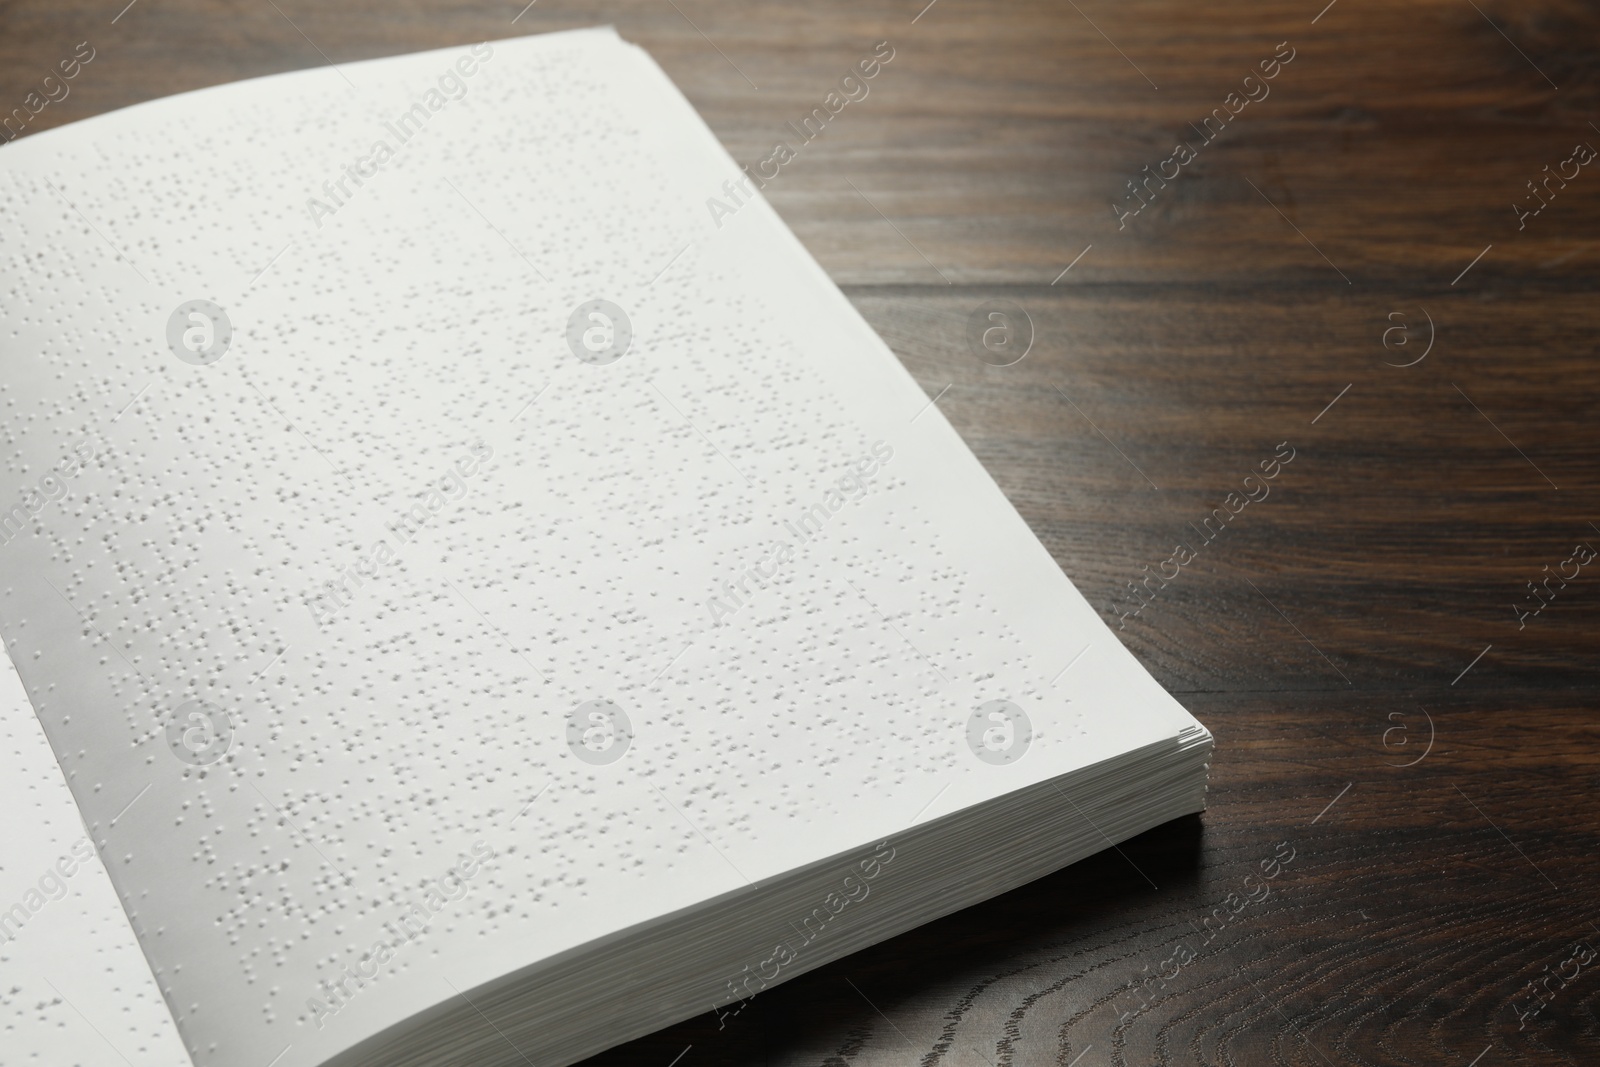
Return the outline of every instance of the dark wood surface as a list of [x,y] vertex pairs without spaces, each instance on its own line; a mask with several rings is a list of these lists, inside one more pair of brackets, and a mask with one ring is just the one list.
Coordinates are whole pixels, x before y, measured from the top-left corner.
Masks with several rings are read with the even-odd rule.
[[[1341,1064],[1592,1064],[1600,1061],[1600,958],[1581,966],[1573,942],[1600,946],[1600,799],[1600,564],[1585,568],[1533,617],[1527,587],[1600,538],[1600,362],[1600,167],[1587,165],[1520,231],[1512,204],[1583,141],[1600,149],[1594,4],[1463,0],[1229,3],[937,0],[788,3],[539,1],[512,23],[522,3],[140,0],[117,17],[123,0],[0,2],[0,107],[10,111],[84,39],[97,55],[27,133],[143,100],[253,75],[607,21],[655,54],[739,160],[753,163],[880,39],[896,48],[893,62],[767,190],[768,197],[924,386],[940,405],[1082,591],[1118,626],[1111,602],[1286,440],[1297,452],[1278,480],[1120,631],[1133,651],[1217,736],[1210,811],[763,994],[721,1024],[710,1014],[602,1055],[595,1064],[697,1067],[716,1064]],[[1294,60],[1122,230],[1111,208],[1146,164],[1155,165],[1285,40]],[[1023,306],[1037,335],[1027,359],[1004,369],[979,362],[964,341],[970,311],[997,296]],[[1263,901],[1245,903],[1208,943],[1195,931],[1284,841],[1293,854]],[[1143,1007],[1131,984],[1174,970]]]

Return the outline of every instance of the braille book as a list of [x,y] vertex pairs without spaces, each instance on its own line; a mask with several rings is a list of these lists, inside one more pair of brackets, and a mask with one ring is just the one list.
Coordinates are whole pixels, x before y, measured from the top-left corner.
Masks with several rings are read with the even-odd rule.
[[[1211,737],[1138,663],[1065,576],[925,393],[825,275],[652,59],[607,28],[492,42],[251,80],[152,101],[0,147],[0,435],[0,632],[17,676],[0,689],[9,844],[0,862],[0,1024],[8,1063],[296,1067],[561,1066],[690,1016],[729,1013],[779,982],[1060,868],[1204,804]],[[867,42],[843,92],[857,99],[892,51]]]

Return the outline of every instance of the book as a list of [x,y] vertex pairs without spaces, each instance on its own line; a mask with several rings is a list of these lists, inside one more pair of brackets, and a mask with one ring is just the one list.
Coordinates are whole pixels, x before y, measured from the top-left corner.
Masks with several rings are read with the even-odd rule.
[[[513,39],[255,79],[150,102],[26,138],[1,149],[7,511],[0,513],[0,633],[45,739],[9,746],[7,777],[50,793],[54,813],[5,860],[3,887],[26,913],[2,947],[9,982],[46,1007],[7,999],[7,1017],[64,1063],[90,1028],[129,1062],[280,1066],[568,1064],[673,1022],[740,1003],[791,977],[1051,872],[1165,821],[1203,809],[1211,739],[1101,621],[911,376],[811,258],[653,60],[608,28]],[[93,916],[49,953],[34,935],[63,926],[70,907],[29,904],[63,855]],[[157,991],[171,1021],[151,1022]]]

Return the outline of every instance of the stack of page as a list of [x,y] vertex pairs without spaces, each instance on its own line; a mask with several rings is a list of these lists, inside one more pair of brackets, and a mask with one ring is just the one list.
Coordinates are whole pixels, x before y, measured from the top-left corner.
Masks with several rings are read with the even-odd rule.
[[0,1015],[9,1062],[260,1067],[568,1064],[651,1030],[735,1003],[841,956],[1017,886],[1203,805],[1211,736],[1145,672],[1070,583],[925,394],[817,266],[650,57],[605,29],[509,40],[253,80],[140,105],[0,148],[0,419],[7,482],[0,521],[0,627],[20,684],[0,688],[4,796],[16,824],[0,863]]

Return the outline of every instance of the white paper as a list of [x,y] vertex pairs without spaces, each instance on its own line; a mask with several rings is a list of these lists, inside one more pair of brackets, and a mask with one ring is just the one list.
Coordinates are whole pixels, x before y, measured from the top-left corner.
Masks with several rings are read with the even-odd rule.
[[0,811],[5,815],[4,847],[0,853],[0,1063],[79,1067],[126,1062],[138,1067],[186,1067],[190,1062],[109,880],[89,840],[76,807],[14,670],[0,653]]

